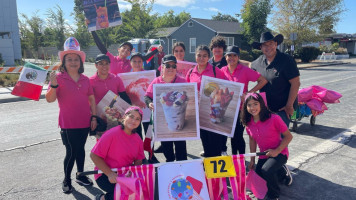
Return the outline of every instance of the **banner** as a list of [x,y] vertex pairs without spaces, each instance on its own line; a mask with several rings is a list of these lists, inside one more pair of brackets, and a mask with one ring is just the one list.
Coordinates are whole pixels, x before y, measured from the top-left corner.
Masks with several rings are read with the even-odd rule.
[[195,140],[200,138],[199,118],[198,107],[197,83],[168,83],[166,84],[154,84],[153,88],[154,119],[155,141],[174,141]]
[[126,109],[130,107],[130,105],[125,101],[119,97],[114,93],[110,90],[107,93],[98,104],[97,107],[97,115],[103,119],[107,124],[107,130],[118,125],[118,120],[123,116]]
[[119,9],[117,2],[117,0],[83,0],[84,11],[85,15],[85,20],[89,31],[94,31],[120,25],[122,24],[122,21]]
[[190,69],[197,65],[197,63],[190,62],[186,61],[177,61],[177,74],[180,76],[185,78],[186,76],[186,75]]
[[206,76],[202,76],[199,104],[199,114],[200,128],[230,137],[233,137],[237,121],[241,101],[241,97],[243,93],[244,84],[220,79]]
[[156,74],[155,70],[151,70],[147,71],[135,72],[121,73],[117,74],[122,80],[126,89],[126,92],[130,99],[133,105],[140,107],[143,111],[144,113],[142,122],[148,122],[150,121],[151,111],[146,105],[145,101],[144,100],[144,96],[149,85],[155,78]]
[[208,200],[209,198],[204,172],[203,166],[201,161],[193,161],[186,163],[182,164],[174,163],[165,164],[157,168],[158,173],[159,199],[170,200],[170,199],[179,200]]

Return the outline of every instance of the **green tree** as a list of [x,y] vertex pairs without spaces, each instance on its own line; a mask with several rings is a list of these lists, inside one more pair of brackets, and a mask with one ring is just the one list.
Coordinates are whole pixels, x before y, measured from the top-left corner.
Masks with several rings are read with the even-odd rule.
[[337,22],[339,21],[341,13],[344,11],[344,7],[343,0],[275,0],[276,9],[272,20],[273,24],[277,31],[285,36],[285,40],[287,44],[291,44],[293,42],[289,40],[290,33],[297,32],[297,37],[296,44],[300,44],[305,42],[309,42],[318,41],[320,38],[320,34],[332,31]]
[[38,11],[35,11],[32,17],[30,18],[26,15],[25,14],[21,14],[22,19],[19,20],[20,37],[23,50],[28,49],[38,51],[39,47],[42,46],[43,42],[43,33],[42,35],[44,25],[44,21],[37,15]]
[[225,21],[234,22],[238,22],[240,21],[236,18],[240,15],[236,14],[236,17],[226,14],[223,14],[219,12],[218,13],[217,15],[213,15],[212,18],[212,20]]
[[48,9],[47,14],[47,28],[50,29],[50,32],[54,33],[55,39],[54,43],[58,50],[63,50],[63,45],[65,41],[66,37],[67,30],[68,24],[65,22],[64,13],[60,6],[58,5],[56,5],[54,9]]
[[154,23],[156,28],[174,27],[180,26],[181,25],[186,21],[191,18],[191,14],[184,11],[175,16],[175,14],[173,10],[169,10],[161,16],[158,16]]
[[74,18],[76,23],[76,30],[72,29],[73,34],[74,32],[74,37],[77,39],[80,44],[81,48],[85,49],[94,44],[91,34],[88,32],[88,28],[85,22],[85,18],[83,4],[83,0],[74,0],[75,5],[74,9],[74,13],[70,14],[75,17]]
[[271,11],[272,6],[270,2],[270,0],[245,0],[243,7],[241,11],[241,17],[243,21],[242,24],[243,30],[244,28],[243,33],[245,37],[250,44],[254,41],[258,41],[260,37],[261,33],[265,32],[267,29],[266,24],[267,26],[267,18]]

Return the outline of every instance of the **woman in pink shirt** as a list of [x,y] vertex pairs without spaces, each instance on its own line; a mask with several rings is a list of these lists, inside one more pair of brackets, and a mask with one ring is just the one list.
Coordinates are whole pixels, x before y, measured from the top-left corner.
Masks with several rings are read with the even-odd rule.
[[[81,51],[78,41],[75,38],[71,37],[65,41],[64,47],[64,51],[59,52],[61,63],[58,75],[54,71],[50,75],[50,86],[46,94],[46,100],[50,103],[58,100],[59,110],[59,125],[61,129],[61,135],[62,141],[66,148],[66,153],[64,161],[64,171],[65,177],[62,184],[62,188],[63,192],[68,193],[72,192],[71,173],[75,162],[77,163],[77,172],[83,172],[85,159],[85,145],[88,135],[89,129],[93,130],[97,127],[97,122],[95,117],[96,113],[96,106],[92,88],[89,81],[88,77],[82,74],[84,70],[85,53]],[[76,182],[82,185],[93,185],[92,181],[87,176],[76,176]]]
[[[162,59],[163,64],[162,71],[162,75],[154,79],[147,89],[145,96],[145,101],[147,106],[152,110],[154,110],[154,106],[152,101],[153,97],[153,84],[178,83],[185,83],[186,81],[185,79],[177,75],[176,65],[177,61],[174,55],[168,55],[164,56],[163,61]],[[178,161],[183,160],[187,160],[186,141],[167,141],[165,142],[161,142],[164,154],[166,158],[166,162],[172,162],[176,160]],[[174,152],[173,145],[176,147]]]
[[[246,95],[246,99],[243,105],[243,109],[241,115],[241,123],[246,126],[246,130],[249,136],[250,153],[255,153],[258,145],[261,152],[267,152],[266,156],[260,156],[255,170],[267,183],[268,193],[267,191],[266,199],[278,199],[280,194],[280,187],[279,189],[277,174],[287,161],[289,153],[287,147],[293,137],[282,119],[277,115],[268,110],[262,96],[256,93],[250,93]],[[251,159],[248,167],[251,171],[255,165],[255,157],[251,157]],[[282,133],[283,137],[280,137]]]
[[[218,78],[226,80],[226,78],[224,74],[221,70],[216,67],[214,67],[209,63],[210,51],[208,47],[204,45],[197,46],[196,53],[195,53],[197,65],[187,73],[186,78],[187,82],[197,82],[198,86],[198,90],[200,90],[202,75],[206,76]],[[202,129],[200,129],[200,135],[204,151],[199,154],[204,157],[209,157],[220,156],[222,151],[221,146],[223,136],[213,132]]]
[[[240,63],[240,51],[238,46],[229,46],[225,55],[226,60],[228,65],[221,68],[228,80],[244,84],[244,88],[243,90],[244,96],[247,92],[255,92],[261,89],[266,83],[267,85],[267,80],[257,72],[245,66]],[[244,127],[241,123],[239,116],[235,128],[234,136],[235,137],[231,138],[231,142],[232,154],[235,155],[238,153],[241,154],[245,154],[245,150],[246,144],[243,137]],[[227,140],[227,137],[224,137],[222,144],[222,155],[226,155],[227,148],[226,144]],[[250,91],[248,91],[248,86],[249,82],[258,82]],[[240,109],[241,109],[244,98],[242,98]]]
[[92,149],[90,156],[96,166],[95,168],[103,171],[103,175],[95,175],[96,182],[100,188],[106,192],[106,194],[98,194],[96,197],[97,200],[114,200],[114,192],[116,181],[117,173],[111,170],[113,168],[118,168],[136,165],[141,165],[142,161],[145,157],[143,149],[143,143],[140,137],[136,134],[136,130],[139,126],[141,124],[143,112],[138,106],[132,106],[126,110],[124,115],[121,120],[119,125],[107,131],[100,139]]

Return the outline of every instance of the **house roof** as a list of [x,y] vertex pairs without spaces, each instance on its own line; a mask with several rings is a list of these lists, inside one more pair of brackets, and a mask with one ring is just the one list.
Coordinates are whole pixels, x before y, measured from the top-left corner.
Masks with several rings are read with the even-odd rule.
[[164,37],[168,36],[177,29],[180,27],[168,27],[166,28],[161,28],[157,29],[157,34],[155,34],[159,37]]
[[194,20],[204,25],[217,32],[217,33],[232,34],[242,34],[242,27],[241,27],[239,22],[233,22],[214,20],[207,19],[191,18]]

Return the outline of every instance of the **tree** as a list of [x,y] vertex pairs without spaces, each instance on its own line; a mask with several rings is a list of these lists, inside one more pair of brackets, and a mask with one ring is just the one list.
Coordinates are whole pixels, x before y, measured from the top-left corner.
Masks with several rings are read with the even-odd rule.
[[184,11],[180,13],[177,15],[175,15],[173,10],[169,10],[161,16],[158,16],[154,23],[156,28],[174,27],[180,26],[181,25],[186,21],[191,18],[191,14]]
[[236,16],[236,17],[229,15],[227,14],[223,14],[219,12],[218,13],[217,15],[213,15],[212,18],[212,20],[225,21],[234,22],[238,22],[240,21],[236,18],[237,17],[240,15],[236,14]]
[[19,20],[20,37],[21,41],[21,46],[24,50],[27,49],[38,51],[39,47],[42,46],[43,40],[43,33],[42,35],[44,21],[37,15],[38,11],[35,11],[32,17],[30,18],[26,15],[25,14],[21,14],[22,19]]
[[266,24],[267,26],[267,18],[271,11],[272,6],[270,2],[270,0],[245,0],[245,2],[241,11],[241,17],[243,21],[242,24],[243,29],[243,34],[247,40],[250,44],[254,41],[259,41],[261,33],[265,32],[267,29]]
[[49,32],[51,32],[53,33],[55,38],[54,43],[58,50],[63,50],[63,45],[65,41],[66,37],[65,34],[67,31],[67,25],[64,18],[64,13],[60,6],[58,5],[56,5],[55,10],[51,9],[48,9],[47,14],[48,18],[46,19],[47,21],[47,27]]
[[83,4],[83,0],[74,0],[75,5],[74,9],[74,13],[70,14],[75,17],[74,18],[76,22],[76,30],[72,29],[73,34],[74,32],[74,37],[77,39],[80,44],[81,48],[85,49],[94,44],[91,34],[88,32],[88,28],[86,24],[85,23],[85,18]]
[[340,18],[340,14],[344,11],[343,0],[275,0],[276,9],[273,18],[273,24],[277,31],[285,36],[285,42],[289,44],[293,43],[289,39],[290,34],[294,32],[297,33],[297,39],[294,43],[299,44],[306,42],[310,42],[317,41],[320,39],[320,34],[326,33],[332,31],[334,27]]

